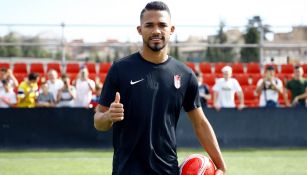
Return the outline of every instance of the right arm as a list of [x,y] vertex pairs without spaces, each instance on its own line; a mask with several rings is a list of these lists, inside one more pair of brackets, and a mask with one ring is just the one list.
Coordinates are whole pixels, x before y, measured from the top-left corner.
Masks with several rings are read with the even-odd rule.
[[288,91],[287,87],[286,87],[283,92],[283,96],[284,100],[286,106],[289,107],[291,106],[290,101],[289,103]]
[[263,79],[259,79],[261,80],[258,80],[256,87],[255,93],[257,94],[255,95],[260,95],[262,91],[264,88],[264,84],[265,80]]
[[112,126],[114,122],[122,121],[124,118],[124,111],[123,104],[120,103],[120,95],[117,91],[116,95],[115,100],[112,104],[111,102],[110,108],[103,106],[99,104],[98,105],[96,108],[96,111],[94,115],[94,124],[95,128],[99,131],[105,131],[109,130]]
[[218,97],[218,95],[219,95],[217,91],[214,90],[213,95],[213,105],[216,110],[220,110],[221,107],[219,105],[217,101]]

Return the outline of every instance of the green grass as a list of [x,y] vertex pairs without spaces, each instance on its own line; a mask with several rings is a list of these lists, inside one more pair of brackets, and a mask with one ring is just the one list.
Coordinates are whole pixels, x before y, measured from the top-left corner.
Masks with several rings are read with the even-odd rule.
[[[36,150],[14,151],[8,151],[2,150],[0,153],[0,175],[107,175],[111,174],[112,160],[112,150]],[[223,153],[225,159],[228,167],[228,174],[231,175],[288,175],[307,175],[307,150],[305,149],[280,149],[276,150],[270,149],[246,149],[242,150],[224,150]],[[201,149],[180,149],[178,152],[179,162],[182,162],[183,158],[193,153],[202,153]]]

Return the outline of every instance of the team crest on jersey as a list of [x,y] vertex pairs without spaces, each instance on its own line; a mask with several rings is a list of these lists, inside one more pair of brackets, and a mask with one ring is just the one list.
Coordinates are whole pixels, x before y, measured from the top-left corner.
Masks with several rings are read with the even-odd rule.
[[174,75],[174,85],[176,89],[179,89],[181,86],[181,76],[179,75]]

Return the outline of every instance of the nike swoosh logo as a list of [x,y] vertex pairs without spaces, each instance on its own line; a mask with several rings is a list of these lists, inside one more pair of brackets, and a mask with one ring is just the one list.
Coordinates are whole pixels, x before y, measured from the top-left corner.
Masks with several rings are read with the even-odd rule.
[[142,80],[132,81],[131,79],[130,84],[133,85],[140,82],[144,80],[145,79],[140,79]]

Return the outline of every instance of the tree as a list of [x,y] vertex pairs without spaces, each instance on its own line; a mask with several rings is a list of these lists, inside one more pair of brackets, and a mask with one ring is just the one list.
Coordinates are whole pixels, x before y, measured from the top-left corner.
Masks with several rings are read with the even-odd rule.
[[[244,62],[259,62],[260,52],[259,48],[248,48],[246,47],[241,49],[241,61]],[[259,44],[260,36],[258,29],[255,27],[250,27],[247,29],[247,33],[244,36],[245,43],[248,44]]]
[[[233,61],[234,57],[234,54],[232,48],[228,47],[210,47],[210,45],[207,49],[207,52],[206,57],[209,61],[214,62],[222,61],[225,62],[229,62]],[[227,36],[224,31],[225,25],[225,23],[221,21],[220,26],[218,32],[218,34],[214,37],[213,41],[209,41],[209,44],[224,44],[228,42],[227,37]]]
[[[22,54],[21,47],[17,45],[11,45],[6,47],[7,52],[7,56],[10,57],[17,57],[22,56]],[[14,32],[12,32],[8,33],[8,34],[4,36],[4,42],[8,43],[12,43],[16,44],[20,43],[20,39],[21,40],[18,34]]]
[[[7,55],[7,51],[5,46],[0,45],[0,57],[6,57]],[[0,43],[3,43],[3,40],[0,36]]]
[[[244,39],[246,44],[259,44],[261,39],[260,29],[261,30],[263,31],[263,39],[266,40],[268,40],[267,39],[266,35],[271,32],[270,27],[269,25],[264,25],[262,24],[262,20],[260,16],[254,16],[253,18],[249,19],[247,26],[246,34],[244,35]],[[258,48],[242,48],[241,51],[241,61],[244,62],[259,62],[260,56],[260,49]]]
[[30,43],[38,44],[38,45],[22,46],[22,48],[23,56],[28,57],[41,57],[43,55],[42,52],[41,46],[39,44],[40,42],[40,41],[39,37],[24,37],[23,42]]

